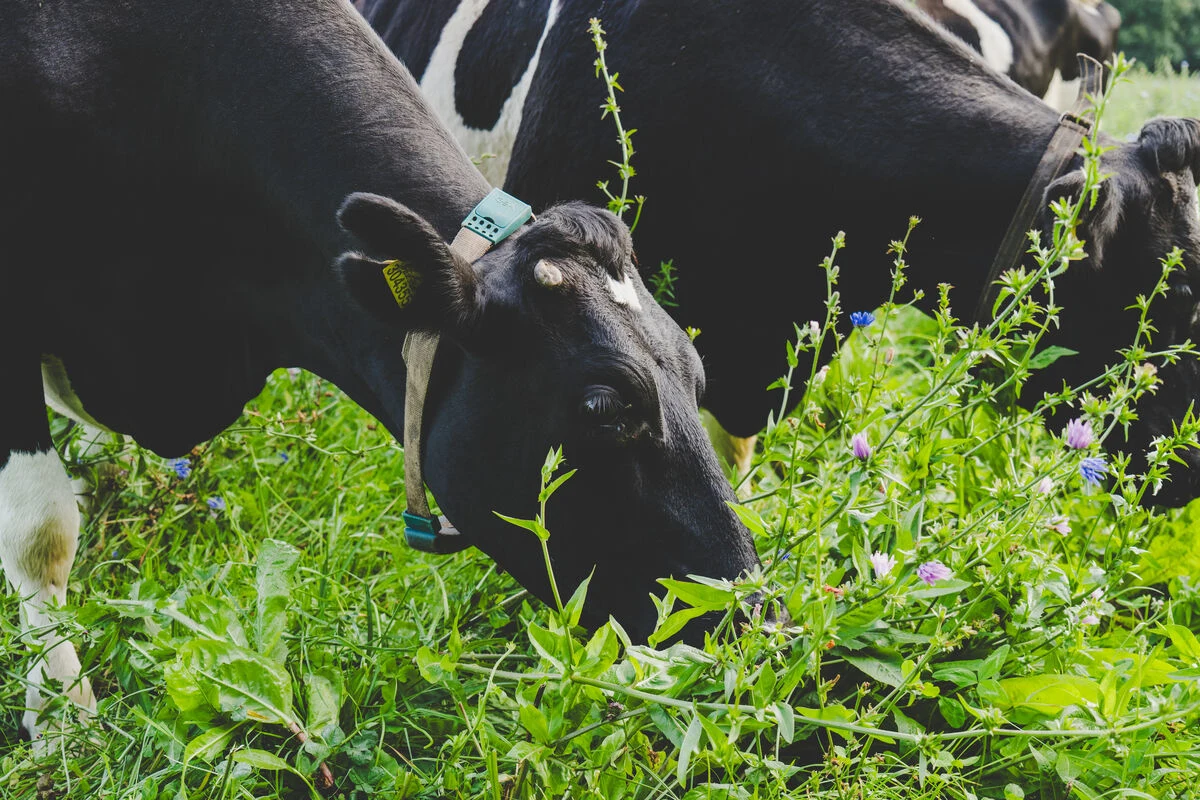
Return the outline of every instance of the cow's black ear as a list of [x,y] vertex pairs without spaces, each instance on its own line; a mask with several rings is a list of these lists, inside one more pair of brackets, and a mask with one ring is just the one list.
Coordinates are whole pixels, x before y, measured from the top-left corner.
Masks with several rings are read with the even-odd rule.
[[409,328],[436,329],[459,334],[473,326],[481,307],[479,282],[471,264],[453,252],[427,221],[410,209],[386,197],[365,193],[354,193],[347,198],[338,213],[339,224],[362,244],[362,252],[346,252],[337,261],[335,269],[344,285],[362,306],[380,319]]
[[[1084,243],[1090,265],[1094,268],[1100,268],[1103,263],[1105,249],[1117,234],[1120,221],[1122,199],[1120,185],[1116,180],[1110,179],[1101,183],[1093,205],[1090,198],[1085,199],[1077,234]],[[1082,170],[1075,170],[1053,181],[1046,190],[1045,201],[1047,207],[1052,201],[1063,200],[1077,201],[1084,187],[1085,176]]]
[[1180,172],[1186,169],[1190,171],[1194,182],[1200,183],[1200,120],[1189,118],[1159,118],[1147,122],[1140,131],[1138,138],[1138,147],[1141,157],[1148,168],[1159,175],[1171,172]]

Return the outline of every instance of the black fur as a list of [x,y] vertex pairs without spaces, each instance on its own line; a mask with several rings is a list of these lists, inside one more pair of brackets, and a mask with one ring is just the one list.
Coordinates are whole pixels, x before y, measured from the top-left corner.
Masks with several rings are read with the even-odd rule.
[[[538,543],[491,512],[528,517],[536,510],[538,473],[548,448],[561,444],[579,473],[555,500],[551,551],[562,587],[594,570],[585,620],[596,624],[615,614],[634,636],[645,637],[657,616],[649,597],[659,576],[695,572],[731,578],[758,564],[749,535],[726,504],[734,498],[697,421],[698,358],[683,332],[639,289],[646,312],[635,316],[612,301],[603,276],[629,247],[628,232],[610,214],[578,205],[559,208],[470,266],[446,248],[461,220],[491,188],[425,104],[412,78],[344,0],[171,0],[126,4],[98,0],[0,1],[0,288],[1,367],[24,408],[0,420],[0,454],[46,444],[37,365],[43,353],[60,357],[88,414],[164,455],[178,455],[232,423],[276,366],[303,366],[331,380],[400,436],[403,429],[405,370],[400,347],[409,328],[424,324],[446,333],[426,414],[425,473],[441,507],[465,535],[544,600],[550,595]],[[637,425],[665,420],[655,440],[601,443],[577,413],[587,385],[636,386],[656,387],[640,394]],[[388,259],[410,259],[428,278],[410,314],[396,313],[377,270]],[[559,261],[574,280],[570,291],[551,295],[530,281],[534,253]]]
[[[650,269],[671,258],[678,269],[676,320],[704,331],[697,340],[708,378],[704,403],[735,436],[759,431],[778,398],[761,390],[787,370],[782,344],[793,335],[793,326],[823,314],[824,280],[818,266],[836,232],[846,230],[848,246],[839,256],[841,305],[846,310],[871,309],[887,297],[891,259],[887,249],[913,214],[924,219],[909,242],[909,286],[934,299],[939,283],[950,283],[960,317],[971,313],[1007,224],[1058,123],[1058,113],[988,67],[908,4],[883,0],[762,0],[758,3],[651,0],[615,5],[596,0],[564,0],[530,89],[505,188],[538,205],[573,198],[599,199],[595,181],[611,176],[619,152],[610,122],[595,109],[604,88],[595,77],[595,51],[585,32],[590,17],[600,16],[608,35],[607,63],[621,75],[623,124],[636,130],[633,190],[648,197],[636,239],[640,261]],[[1057,298],[1066,308],[1056,344],[1081,352],[1036,375],[1025,398],[1094,376],[1132,341],[1135,319],[1125,308],[1159,278],[1159,259],[1175,246],[1183,248],[1188,271],[1179,281],[1196,288],[1200,243],[1193,170],[1195,121],[1148,122],[1141,143],[1106,142],[1102,171],[1111,174],[1098,203],[1081,221],[1093,257],[1060,280]],[[1180,416],[1200,391],[1195,369],[1163,368],[1164,385],[1142,405],[1125,447],[1136,453]],[[1159,311],[1160,344],[1187,339],[1194,304]],[[1200,470],[1180,470],[1155,502],[1182,503],[1200,493]],[[1077,192],[1078,157],[1047,198]],[[423,2],[395,7],[388,21],[365,9],[376,25],[395,24]],[[387,42],[401,55],[419,43],[402,35]],[[1184,457],[1200,466],[1197,450]],[[1048,211],[1036,223],[1049,226]]]

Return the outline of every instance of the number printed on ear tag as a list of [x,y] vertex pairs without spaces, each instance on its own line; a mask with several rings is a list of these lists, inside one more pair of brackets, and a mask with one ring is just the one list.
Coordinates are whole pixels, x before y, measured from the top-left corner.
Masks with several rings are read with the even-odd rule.
[[413,294],[420,284],[421,276],[416,270],[409,267],[402,261],[395,260],[389,262],[384,266],[383,275],[399,307],[404,308],[411,302]]

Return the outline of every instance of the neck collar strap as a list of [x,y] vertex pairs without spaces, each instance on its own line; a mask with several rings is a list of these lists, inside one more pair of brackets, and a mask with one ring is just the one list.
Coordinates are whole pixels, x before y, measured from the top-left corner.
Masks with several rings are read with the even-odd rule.
[[1099,97],[1103,89],[1103,65],[1091,57],[1079,53],[1078,61],[1081,80],[1077,96],[1072,108],[1060,116],[1059,123],[1040,161],[1035,169],[1001,242],[975,308],[974,321],[982,324],[998,292],[997,282],[1003,272],[1018,267],[1029,247],[1027,233],[1033,225],[1038,214],[1046,209],[1045,192],[1051,182],[1057,178],[1074,157],[1084,137],[1092,134],[1095,122],[1089,115],[1093,109],[1095,99]]
[[[440,338],[438,332],[413,330],[406,335],[402,353],[406,366],[406,394],[403,438],[407,508],[403,515],[405,540],[413,548],[424,552],[447,554],[465,550],[470,544],[457,530],[431,513],[426,497],[422,468],[422,441],[424,408],[434,361]],[[493,189],[464,220],[450,248],[458,255],[473,262],[533,218],[531,207],[499,189]]]

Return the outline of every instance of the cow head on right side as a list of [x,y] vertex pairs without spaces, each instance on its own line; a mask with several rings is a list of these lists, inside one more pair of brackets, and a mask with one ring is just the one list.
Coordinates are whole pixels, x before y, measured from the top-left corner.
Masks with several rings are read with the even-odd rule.
[[[552,207],[473,264],[456,255],[421,216],[385,197],[355,193],[344,204],[338,219],[361,245],[361,251],[344,255],[337,266],[343,282],[361,305],[400,334],[411,328],[437,329],[443,336],[426,403],[423,459],[426,480],[443,511],[466,537],[543,601],[554,602],[538,540],[530,533],[498,519],[495,512],[529,519],[537,512],[539,472],[548,449],[562,444],[568,465],[579,471],[554,494],[548,508],[549,547],[557,583],[564,596],[592,573],[583,622],[595,627],[612,615],[636,638],[645,639],[658,616],[648,594],[663,594],[656,578],[694,574],[733,579],[759,565],[751,538],[728,504],[736,501],[699,420],[698,403],[705,387],[702,366],[690,339],[652,299],[636,274],[628,228],[609,212],[578,203]],[[400,308],[381,273],[388,260],[400,260],[414,288],[411,302]],[[381,399],[402,420],[403,398]],[[684,634],[693,639],[702,634],[699,627]],[[403,368],[398,359],[380,368]]]
[[[1138,294],[1148,295],[1161,276],[1161,260],[1176,247],[1183,252],[1183,269],[1170,276],[1168,294],[1151,305],[1150,316],[1155,328],[1153,350],[1200,338],[1200,208],[1197,204],[1197,182],[1200,177],[1200,119],[1156,119],[1145,124],[1136,141],[1123,144],[1102,155],[1101,172],[1109,175],[1100,187],[1094,207],[1086,202],[1078,231],[1089,256],[1059,279],[1060,330],[1055,340],[1080,354],[1060,362],[1053,377],[1039,374],[1030,385],[1036,390],[1057,390],[1063,380],[1075,385],[1099,375],[1118,349],[1133,345],[1137,318],[1127,307]],[[1140,400],[1126,443],[1110,437],[1111,446],[1140,456],[1155,438],[1169,434],[1193,403],[1200,407],[1200,360],[1187,356],[1176,363],[1158,366],[1162,384]],[[1200,448],[1179,453],[1187,464],[1171,466],[1170,482],[1146,502],[1176,506],[1200,496]],[[1085,181],[1080,169],[1056,179],[1047,190],[1047,200],[1078,197]]]

